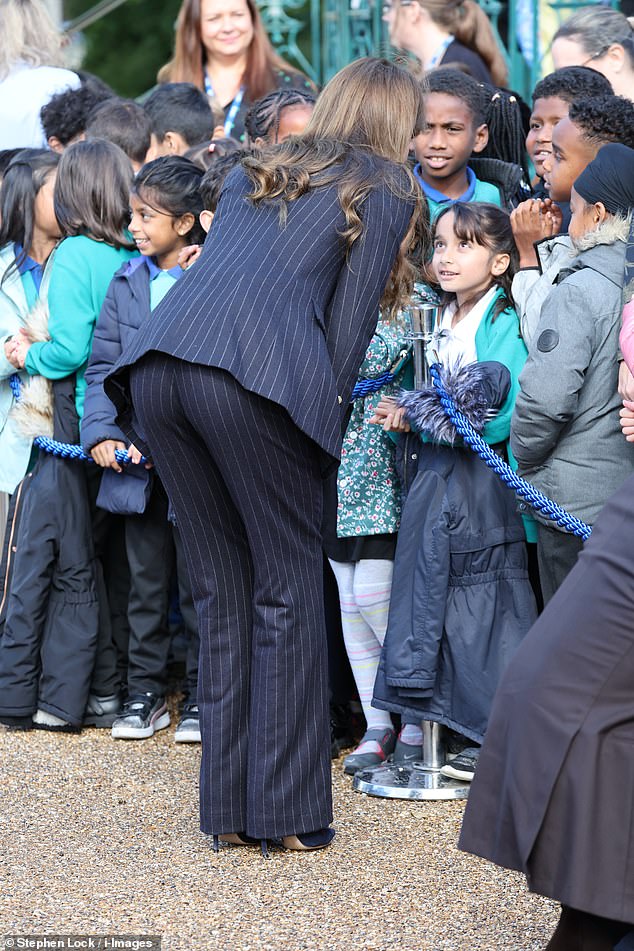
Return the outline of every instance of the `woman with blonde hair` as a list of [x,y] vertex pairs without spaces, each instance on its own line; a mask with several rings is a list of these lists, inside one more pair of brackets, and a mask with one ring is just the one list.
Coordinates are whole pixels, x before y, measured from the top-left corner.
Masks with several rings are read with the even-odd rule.
[[228,176],[199,262],[180,281],[140,331],[105,384],[123,429],[154,461],[167,490],[184,545],[201,636],[198,696],[202,737],[201,828],[218,842],[249,845],[279,837],[287,849],[306,850],[327,847],[332,839],[328,673],[323,594],[322,513],[323,475],[336,467],[353,384],[377,322],[380,301],[393,312],[410,292],[415,271],[408,255],[423,236],[417,185],[406,163],[410,140],[422,122],[422,94],[416,78],[387,60],[361,58],[338,73],[321,94],[305,133],[247,159]]
[[479,81],[499,86],[506,86],[508,75],[507,65],[487,16],[475,0],[384,0],[384,19],[388,24],[390,42],[393,46],[413,54],[419,59],[423,72],[439,66],[449,66],[463,69]]
[[79,76],[63,67],[62,36],[55,26],[42,0],[0,0],[0,149],[45,147],[47,143],[40,120],[40,111],[54,95],[70,88],[77,88],[80,84]]
[[634,100],[634,18],[627,18],[619,11],[602,6],[596,6],[579,10],[563,23],[556,32],[552,44],[553,61],[557,69],[574,65],[587,66],[599,72],[609,80],[616,95]]
[[276,53],[267,35],[255,0],[183,0],[177,21],[174,57],[158,73],[158,82],[191,82],[207,92],[215,110],[222,111],[224,135],[244,140],[244,116],[252,103],[278,88],[314,88],[306,76],[292,67]]

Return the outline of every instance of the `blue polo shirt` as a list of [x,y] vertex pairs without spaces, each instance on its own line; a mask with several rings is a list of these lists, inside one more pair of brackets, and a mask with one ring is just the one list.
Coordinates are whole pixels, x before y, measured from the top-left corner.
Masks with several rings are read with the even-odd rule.
[[[44,265],[37,262],[27,255],[18,268],[29,309],[33,307],[38,299],[43,277],[44,269]],[[23,253],[23,248],[17,241],[14,245],[14,252],[16,259]]]
[[468,165],[465,169],[468,185],[464,193],[455,199],[450,198],[427,183],[422,176],[420,162],[414,168],[414,173],[423,190],[428,202],[431,220],[434,221],[442,208],[448,205],[458,202],[488,202],[501,206],[502,202],[499,190],[496,186],[490,183],[480,181]]
[[176,282],[184,273],[181,267],[177,265],[169,269],[165,270],[160,269],[152,257],[145,257],[145,261],[150,275],[150,307],[152,311],[159,304]]

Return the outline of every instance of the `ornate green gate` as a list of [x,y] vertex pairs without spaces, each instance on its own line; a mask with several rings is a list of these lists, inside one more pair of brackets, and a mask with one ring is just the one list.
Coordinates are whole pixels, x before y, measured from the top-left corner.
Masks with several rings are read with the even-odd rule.
[[[355,58],[382,53],[389,55],[390,49],[381,16],[381,0],[258,0],[265,24],[276,48],[305,71],[318,84],[323,84],[340,68]],[[551,36],[558,23],[579,8],[601,0],[534,0],[478,0],[488,15],[498,36],[508,62],[511,87],[527,97],[542,72],[551,68],[545,56],[548,52],[546,40],[540,34],[540,26]],[[522,53],[518,40],[519,30],[526,55]]]

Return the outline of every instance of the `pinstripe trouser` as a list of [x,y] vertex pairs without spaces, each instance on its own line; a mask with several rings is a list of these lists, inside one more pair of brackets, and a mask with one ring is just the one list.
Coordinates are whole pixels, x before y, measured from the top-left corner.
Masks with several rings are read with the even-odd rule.
[[175,513],[187,559],[201,635],[198,695],[202,731],[201,828],[207,835],[241,831],[258,838],[306,832],[326,827],[332,819],[326,649],[321,536],[322,487],[317,446],[294,425],[284,408],[242,388],[228,372],[153,353],[133,369],[131,380],[134,406]]

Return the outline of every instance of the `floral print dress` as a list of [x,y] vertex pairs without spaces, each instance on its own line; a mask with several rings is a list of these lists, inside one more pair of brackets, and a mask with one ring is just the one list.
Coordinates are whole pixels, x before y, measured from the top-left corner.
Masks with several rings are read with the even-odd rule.
[[401,492],[395,464],[395,442],[380,426],[369,423],[380,400],[385,397],[396,395],[400,388],[409,360],[408,326],[405,319],[400,316],[393,321],[380,318],[359,372],[359,379],[375,379],[387,371],[395,372],[395,379],[378,390],[354,401],[350,418],[344,438],[337,482],[337,536],[343,538],[392,534],[398,531],[401,512]]

